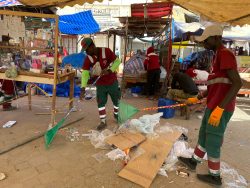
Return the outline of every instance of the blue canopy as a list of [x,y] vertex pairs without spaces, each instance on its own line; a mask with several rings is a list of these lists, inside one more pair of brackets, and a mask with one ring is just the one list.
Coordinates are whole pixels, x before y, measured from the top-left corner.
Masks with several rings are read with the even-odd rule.
[[78,35],[79,34],[91,34],[100,31],[100,29],[99,25],[94,18],[91,11],[89,9],[88,11],[84,11],[79,13],[74,14],[66,15],[59,16],[59,29],[61,33],[68,34]]
[[75,68],[82,68],[84,63],[85,57],[86,59],[86,54],[83,52],[79,52],[81,53],[75,53],[64,57],[62,61],[62,66],[63,68],[66,64],[70,64]]
[[174,42],[184,41],[189,40],[189,35],[201,35],[203,31],[201,24],[197,22],[189,23],[179,22],[175,22],[173,19],[172,24],[172,38]]

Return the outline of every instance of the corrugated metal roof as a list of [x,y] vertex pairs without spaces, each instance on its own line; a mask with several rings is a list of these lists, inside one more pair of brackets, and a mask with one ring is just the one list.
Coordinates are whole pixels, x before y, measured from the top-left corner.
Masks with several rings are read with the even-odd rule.
[[59,16],[59,29],[61,33],[68,34],[91,34],[100,31],[100,29],[99,25],[94,18],[91,11],[90,10],[70,15],[65,15]]
[[167,2],[171,2],[176,4],[192,12],[201,14],[214,21],[221,22],[225,22],[230,23],[234,25],[239,25],[250,24],[250,1],[248,0],[215,0],[164,0],[152,0],[155,2],[161,1]]
[[69,6],[73,6],[77,4],[82,5],[85,3],[89,3],[91,4],[96,1],[101,2],[104,0],[19,0],[19,2],[20,2],[24,5],[38,7],[42,7],[55,6],[60,7]]

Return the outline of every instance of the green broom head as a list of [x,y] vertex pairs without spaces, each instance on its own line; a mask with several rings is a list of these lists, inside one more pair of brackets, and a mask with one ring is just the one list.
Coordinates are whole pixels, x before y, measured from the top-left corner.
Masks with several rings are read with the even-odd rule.
[[129,119],[139,111],[140,110],[136,108],[131,105],[124,103],[125,102],[120,102],[119,105],[118,121],[119,124],[121,124],[125,122]]
[[53,140],[60,127],[62,126],[65,120],[65,118],[63,118],[59,123],[52,128],[47,131],[44,136],[45,140],[45,146],[48,150],[49,146]]

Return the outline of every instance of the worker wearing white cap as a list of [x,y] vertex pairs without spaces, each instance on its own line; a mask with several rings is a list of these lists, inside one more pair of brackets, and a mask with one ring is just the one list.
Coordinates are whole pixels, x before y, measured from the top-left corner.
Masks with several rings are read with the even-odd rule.
[[204,97],[207,97],[207,107],[200,127],[198,143],[193,154],[192,158],[186,158],[180,157],[179,160],[188,166],[191,170],[195,170],[197,165],[203,158],[206,152],[208,157],[208,162],[209,174],[203,174],[205,175],[198,174],[197,177],[201,180],[215,186],[222,184],[220,173],[220,152],[223,141],[224,133],[228,123],[234,111],[236,98],[238,92],[242,85],[241,79],[237,70],[236,58],[232,52],[224,47],[222,43],[223,28],[219,25],[211,25],[206,28],[201,36],[195,37],[195,41],[202,42],[205,48],[214,51],[215,55],[212,63],[210,73],[208,79],[208,87],[207,91],[197,96],[197,98],[190,98],[186,101],[189,103],[195,103]]

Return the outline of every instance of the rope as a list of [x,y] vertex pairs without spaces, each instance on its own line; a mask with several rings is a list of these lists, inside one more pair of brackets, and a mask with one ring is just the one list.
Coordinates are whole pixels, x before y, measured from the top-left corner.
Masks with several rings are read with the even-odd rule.
[[[155,107],[151,107],[140,109],[140,111],[151,111],[160,109],[173,108],[181,107],[189,105],[185,103],[181,103],[179,104],[169,105],[165,106]],[[191,104],[193,105],[198,104],[202,104],[205,100],[201,100],[196,103]]]

